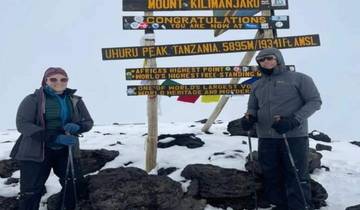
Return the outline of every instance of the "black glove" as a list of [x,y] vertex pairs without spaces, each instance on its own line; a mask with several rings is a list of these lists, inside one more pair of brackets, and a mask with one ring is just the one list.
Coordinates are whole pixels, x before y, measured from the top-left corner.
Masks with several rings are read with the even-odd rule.
[[280,116],[281,117],[277,117],[279,118],[275,120],[271,127],[278,133],[281,134],[287,133],[288,131],[292,130],[300,125],[299,121],[297,120],[293,117],[284,117]]
[[257,123],[257,118],[252,115],[248,114],[250,115],[245,115],[245,116],[241,118],[241,125],[244,131],[250,131],[253,126],[255,123],[256,121]]

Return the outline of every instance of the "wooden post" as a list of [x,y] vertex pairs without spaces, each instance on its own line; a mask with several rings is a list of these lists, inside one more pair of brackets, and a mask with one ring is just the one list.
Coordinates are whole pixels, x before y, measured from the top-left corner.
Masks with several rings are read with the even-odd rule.
[[[148,126],[148,135],[146,143],[146,171],[149,172],[156,167],[157,152],[158,132],[158,113],[157,115],[158,107],[158,99],[156,95],[148,95],[147,98],[147,104]],[[145,31],[145,46],[155,46],[155,40],[154,33],[151,29],[150,31]],[[144,68],[154,68],[157,66],[155,57],[151,59],[145,59]],[[148,85],[156,85],[158,84],[157,80],[150,80]],[[153,12],[145,12],[145,16],[153,16]]]
[[[229,97],[223,95],[212,113],[203,127],[202,130],[204,132],[208,131],[213,123],[219,115],[229,99]],[[273,38],[273,31],[269,29],[270,30],[265,30],[263,31],[259,30],[256,35],[254,39],[269,38]],[[251,52],[246,52],[246,53],[240,64],[240,66],[248,66],[255,54],[255,51],[249,51]],[[234,78],[230,80],[230,84],[236,84],[239,82],[240,78]],[[271,12],[272,11],[267,10],[266,11],[262,11],[262,15],[265,16],[270,16]]]

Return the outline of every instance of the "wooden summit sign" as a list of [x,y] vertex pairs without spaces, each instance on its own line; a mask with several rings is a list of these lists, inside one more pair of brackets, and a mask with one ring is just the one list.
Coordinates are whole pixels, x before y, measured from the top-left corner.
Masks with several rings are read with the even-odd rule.
[[127,86],[127,96],[152,95],[163,95],[170,96],[193,95],[238,95],[249,94],[251,89],[251,84],[207,84],[205,85],[171,85],[167,86],[155,85],[145,85],[131,86]]
[[123,11],[158,11],[181,10],[228,10],[235,9],[233,10],[246,9],[269,10],[272,9],[288,9],[288,0],[123,0]]
[[222,41],[214,42],[192,43],[180,44],[166,45],[148,46],[128,47],[106,48],[102,48],[102,60],[108,60],[133,59],[140,58],[148,58],[163,57],[192,55],[209,54],[230,53],[260,50],[266,48],[274,47],[279,49],[320,46],[320,40],[319,35],[308,35],[284,37],[273,38],[257,39],[244,40]]
[[[202,78],[206,79],[211,78],[232,78],[255,77],[260,77],[262,73],[258,70],[258,66],[205,66],[201,67],[179,67],[157,68],[130,68],[126,69],[126,80],[150,80],[173,79],[195,79]],[[291,65],[286,66],[289,71],[295,71],[295,66]]]
[[128,30],[138,30],[149,29],[158,30],[181,29],[289,29],[289,16],[144,16],[123,16],[123,29]]

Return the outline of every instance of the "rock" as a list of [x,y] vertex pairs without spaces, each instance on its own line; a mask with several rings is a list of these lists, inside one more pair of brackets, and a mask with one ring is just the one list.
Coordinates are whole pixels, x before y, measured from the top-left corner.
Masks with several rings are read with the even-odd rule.
[[3,178],[7,178],[11,176],[13,172],[19,170],[19,166],[17,162],[17,161],[10,159],[6,160],[1,160],[0,163],[0,177]]
[[346,208],[345,210],[360,210],[360,203],[359,205],[351,206]]
[[204,124],[208,121],[207,120],[206,118],[201,120],[195,121],[195,122],[199,123]]
[[100,149],[102,150],[81,150],[80,153],[80,162],[81,168],[83,175],[90,173],[95,172],[99,170],[108,162],[113,160],[119,155],[119,151],[111,151],[104,149]]
[[[181,146],[185,146],[188,148],[195,148],[202,147],[204,144],[204,142],[199,138],[194,135],[196,134],[163,134],[158,137],[158,147],[161,148],[167,148],[176,145]],[[169,140],[165,138],[170,138],[170,140]]]
[[325,169],[325,171],[330,171],[330,168],[326,166],[323,165],[320,167]]
[[[228,123],[227,130],[232,136],[238,136],[236,135],[244,136],[248,136],[248,135],[247,131],[244,131],[241,125],[241,119],[238,119],[231,121]],[[252,137],[257,137],[257,135],[255,127],[250,131],[251,138]]]
[[110,146],[123,145],[125,145],[120,141],[115,141],[117,142],[109,145]]
[[[195,164],[193,165],[189,165],[185,167],[181,174],[184,177],[191,180],[191,184],[188,188],[188,194],[197,198],[206,199],[210,205],[225,209],[230,206],[234,209],[252,209],[254,206],[254,201],[252,196],[254,187],[251,175],[247,172],[234,169],[227,169],[212,165]],[[261,187],[259,180],[256,180],[255,186],[258,191]]]
[[320,144],[316,144],[316,148],[315,146],[316,151],[321,151],[325,150],[330,151],[332,150],[332,147],[328,145]]
[[10,185],[19,183],[19,178],[13,178],[11,177],[7,179],[4,184],[6,185]]
[[[181,172],[181,176],[191,180],[197,180],[199,185],[199,190],[198,195],[202,198],[234,198],[245,197],[251,195],[252,191],[252,180],[250,176],[247,172],[234,169],[227,169],[212,165],[208,164],[193,164],[185,167],[183,171]],[[258,183],[256,188],[260,189],[260,185]]]
[[[318,152],[315,150],[310,148],[309,153],[308,159],[309,161],[309,172],[311,173],[316,169],[321,169],[321,161],[322,155]],[[258,161],[258,153],[257,151],[253,151],[253,156],[255,172],[257,175],[261,176],[262,173],[259,162]],[[249,155],[246,157],[247,161],[245,164],[245,166],[246,170],[250,172],[252,171],[252,167],[249,161]]]
[[205,208],[207,204],[206,200],[204,199],[197,200],[191,197],[186,197],[181,200],[180,204],[173,209],[171,210],[201,210],[205,209]]
[[6,197],[0,196],[0,210],[18,210],[18,201],[16,197]]
[[316,169],[321,169],[321,162],[322,154],[318,152],[314,149],[310,148],[309,150],[309,154],[308,158],[309,162],[309,173],[314,173],[312,172]]
[[90,177],[89,184],[89,200],[93,209],[132,209],[136,210],[145,209],[155,209],[162,210],[173,209],[179,205],[183,196],[183,192],[180,184],[165,176],[161,176],[149,175],[144,171],[140,169],[131,167],[127,168],[121,168],[111,169],[106,169]]
[[311,138],[317,141],[330,142],[331,142],[331,138],[327,135],[326,134],[316,130],[314,130],[308,134],[310,138]]
[[174,167],[171,167],[167,168],[160,168],[158,171],[158,175],[161,176],[166,176],[172,173],[178,169],[179,168]]
[[356,145],[360,147],[360,142],[358,141],[353,141],[349,143]]
[[[87,176],[86,183],[86,194],[79,195],[78,209],[81,210],[117,209],[122,210],[192,210],[201,210],[205,208],[206,204],[206,200],[202,199],[196,199],[190,196],[184,196],[180,183],[174,181],[166,176],[149,175],[144,171],[140,169],[131,167],[125,168],[122,167],[114,169],[106,169],[95,175]],[[55,210],[61,200],[60,193],[53,195],[48,199],[48,210]]]
[[0,142],[1,143],[12,143],[12,141],[8,140],[6,141]]
[[312,196],[311,200],[315,209],[318,209],[324,206],[327,206],[326,201],[327,197],[328,199],[328,194],[324,187],[319,183],[311,179],[310,178],[311,192]]
[[122,165],[127,166],[133,164],[133,162],[131,161],[129,161],[125,163]]
[[229,151],[221,152],[216,152],[214,153],[210,156],[209,156],[208,160],[211,161],[215,159],[215,160],[219,158],[232,159],[239,158],[243,158],[243,155],[241,154],[245,153],[241,150],[233,150]]

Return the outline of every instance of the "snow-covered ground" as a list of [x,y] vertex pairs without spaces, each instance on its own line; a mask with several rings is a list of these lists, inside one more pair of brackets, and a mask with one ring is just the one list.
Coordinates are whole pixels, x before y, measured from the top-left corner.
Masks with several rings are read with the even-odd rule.
[[[202,123],[159,123],[159,134],[168,134],[195,133],[197,137],[201,138],[205,143],[202,147],[194,149],[189,149],[185,147],[175,146],[164,149],[159,148],[157,154],[157,168],[177,167],[180,168],[168,176],[174,180],[178,181],[185,180],[180,174],[182,170],[186,165],[196,163],[211,164],[220,166],[226,168],[232,168],[244,170],[245,159],[248,153],[248,145],[241,143],[247,141],[247,137],[229,136],[222,133],[226,130],[227,122],[213,125],[211,129],[212,134],[205,134],[201,131]],[[349,206],[360,204],[360,161],[359,156],[360,148],[348,142],[357,139],[344,139],[330,143],[324,143],[332,146],[332,151],[320,151],[323,155],[322,164],[330,168],[330,171],[321,170],[317,170],[312,174],[312,178],[321,183],[325,188],[330,196],[327,201],[328,205],[321,210],[339,210]],[[104,148],[110,150],[117,150],[120,154],[117,158],[105,165],[103,169],[124,166],[125,163],[134,162],[128,166],[136,167],[144,169],[145,163],[145,144],[147,129],[147,124],[128,124],[124,125],[101,125],[96,126],[89,132],[84,134],[84,138],[80,140],[82,149],[97,149]],[[19,134],[14,130],[4,130],[0,132],[0,160],[7,159],[11,149]],[[52,194],[58,192],[60,188],[57,177],[52,173],[46,184],[47,190],[47,194],[43,197],[43,201]],[[4,185],[5,179],[0,179],[0,196],[15,196],[19,190],[19,185]],[[227,155],[234,153],[234,150],[241,150],[245,153],[236,153],[237,159],[229,159],[224,156],[211,156],[216,152],[223,152]],[[313,149],[318,142],[311,139],[310,144]],[[253,148],[257,148],[257,140],[253,138]],[[213,210],[218,209],[208,205],[206,210]],[[19,177],[19,170],[12,175],[12,177]],[[110,146],[118,141],[122,143]],[[188,183],[183,184],[185,190]],[[46,209],[46,206],[42,206],[41,209]],[[164,139],[161,141],[166,141],[170,139]]]

